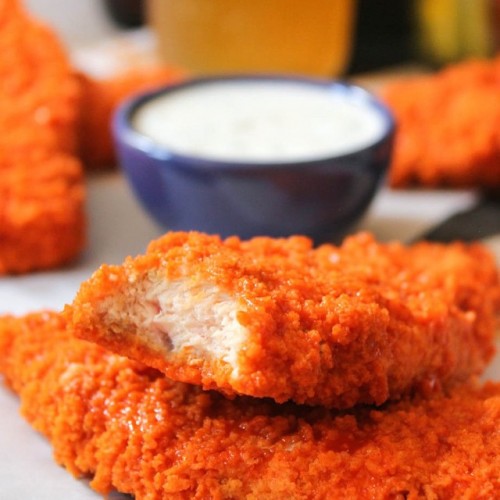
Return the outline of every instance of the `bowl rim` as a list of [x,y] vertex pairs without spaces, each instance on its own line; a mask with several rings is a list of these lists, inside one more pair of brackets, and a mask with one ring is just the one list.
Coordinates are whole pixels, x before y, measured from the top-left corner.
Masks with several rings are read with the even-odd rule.
[[[171,161],[183,168],[208,171],[217,170],[240,170],[244,169],[275,170],[325,165],[335,161],[347,160],[374,149],[393,138],[396,127],[394,115],[389,108],[381,99],[361,85],[340,79],[324,79],[299,75],[291,75],[268,73],[261,74],[232,74],[191,77],[181,81],[156,87],[130,96],[122,102],[114,112],[112,122],[112,130],[115,142],[121,142],[158,161]],[[135,129],[131,122],[132,116],[141,105],[162,95],[201,85],[223,82],[280,82],[297,83],[326,89],[335,93],[342,92],[356,101],[367,103],[382,116],[385,126],[379,139],[364,147],[348,153],[295,160],[271,161],[242,161],[202,157],[175,152]]]

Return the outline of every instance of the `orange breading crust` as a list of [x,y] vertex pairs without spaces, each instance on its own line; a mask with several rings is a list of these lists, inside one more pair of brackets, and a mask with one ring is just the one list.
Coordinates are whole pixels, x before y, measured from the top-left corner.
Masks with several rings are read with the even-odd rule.
[[61,265],[73,259],[82,249],[84,242],[84,191],[81,165],[75,156],[77,149],[77,127],[80,97],[80,86],[57,40],[52,32],[26,16],[15,0],[0,1],[0,262],[0,274],[24,272]]
[[401,498],[492,499],[500,490],[500,434],[497,429],[500,416],[500,385],[491,383],[481,388],[462,386],[447,395],[436,393],[427,399],[406,400],[377,409],[367,407],[343,413],[241,397],[231,401],[214,392],[204,392],[196,387],[174,382],[155,371],[89,343],[72,338],[60,316],[51,313],[0,319],[0,370],[21,399],[22,413],[29,422],[52,442],[55,459],[76,476],[93,476],[90,486],[102,493],[115,489],[133,494],[137,500],[157,500],[169,498],[211,498],[376,499]]
[[[73,304],[65,309],[76,335],[159,369],[174,380],[202,385],[206,389],[217,389],[227,395],[242,394],[345,409],[359,403],[383,403],[415,390],[424,392],[430,384],[449,384],[480,372],[492,355],[496,312],[500,311],[498,275],[493,258],[482,245],[443,245],[423,243],[408,247],[396,243],[379,245],[370,235],[362,234],[348,238],[340,248],[326,244],[314,250],[306,237],[283,239],[257,238],[244,242],[235,237],[222,241],[219,237],[193,233],[169,233],[151,244],[146,255],[127,259],[122,266],[102,266],[89,281],[82,285]],[[200,304],[216,286],[219,291],[213,310],[229,299],[237,304],[234,311],[216,320],[200,309]],[[223,349],[220,331],[232,316],[237,324],[226,336],[230,346],[244,328],[247,335],[232,355]],[[178,346],[172,328],[188,319],[186,330],[187,344]],[[206,325],[201,346],[190,347],[188,338]],[[172,299],[167,303],[160,291],[165,284],[173,287]],[[178,283],[186,283],[192,291],[187,302]],[[162,318],[169,317],[171,327],[165,327]]]
[[492,60],[463,62],[449,67],[433,75],[417,77],[388,85],[384,93],[384,98],[394,113],[398,124],[392,164],[390,170],[390,181],[393,186],[400,187],[415,185],[464,187],[479,186],[500,191],[500,55]]
[[86,167],[97,169],[103,169],[114,167],[116,162],[111,129],[112,115],[119,104],[128,97],[135,93],[150,90],[156,87],[179,81],[184,77],[184,72],[176,68],[164,66],[150,66],[131,70],[108,79],[95,79],[88,76],[81,75],[82,89],[83,93],[80,128],[80,155]]

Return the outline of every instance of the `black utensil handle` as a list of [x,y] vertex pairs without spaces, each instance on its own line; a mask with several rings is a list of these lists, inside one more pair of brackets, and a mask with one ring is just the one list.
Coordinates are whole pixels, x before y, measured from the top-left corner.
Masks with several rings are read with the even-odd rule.
[[459,240],[468,242],[482,239],[496,234],[500,234],[500,200],[493,198],[485,198],[470,209],[457,213],[447,219],[419,237],[418,240],[423,240],[441,242],[449,242]]

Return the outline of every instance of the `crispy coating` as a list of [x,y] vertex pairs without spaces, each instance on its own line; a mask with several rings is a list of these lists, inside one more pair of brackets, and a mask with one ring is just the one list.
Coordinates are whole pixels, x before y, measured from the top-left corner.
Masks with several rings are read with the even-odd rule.
[[472,60],[453,65],[433,75],[416,77],[388,85],[383,97],[394,112],[398,126],[395,142],[393,160],[390,169],[390,183],[396,187],[404,187],[412,185],[466,187],[482,187],[499,191],[500,185],[500,55],[491,60]]
[[133,94],[150,90],[156,87],[180,81],[184,76],[184,72],[179,69],[167,66],[147,66],[140,68],[135,68],[107,79],[96,79],[86,75],[81,75],[82,90],[83,94],[81,119],[79,131],[80,137],[80,154],[85,166],[94,169],[106,169],[116,166],[116,161],[111,130],[111,122],[113,113],[120,103]]
[[314,250],[310,240],[302,236],[287,239],[257,238],[244,242],[235,237],[222,241],[219,237],[193,233],[170,233],[151,243],[146,255],[127,259],[122,266],[103,266],[81,288],[73,304],[65,309],[76,335],[159,369],[172,379],[197,384],[206,389],[216,389],[227,395],[242,394],[345,409],[359,403],[378,404],[414,391],[425,392],[430,386],[455,383],[481,371],[492,355],[496,315],[500,310],[498,273],[492,256],[480,245],[422,243],[407,247],[397,243],[379,244],[367,233],[348,238],[341,247],[326,244]]
[[84,190],[81,166],[75,155],[77,150],[77,127],[80,98],[79,84],[58,41],[52,32],[27,16],[15,0],[0,1],[0,249],[0,274],[19,273],[58,266],[74,259],[83,247],[85,237]]
[[115,489],[133,494],[137,500],[157,500],[171,498],[317,499],[321,498],[354,499],[422,498],[433,499],[492,499],[500,490],[500,435],[498,425],[500,417],[500,384],[488,384],[481,388],[469,385],[456,388],[448,395],[437,392],[427,399],[403,400],[380,409],[366,407],[347,412],[338,412],[242,397],[227,401],[220,393],[202,391],[197,387],[175,382],[140,364],[106,351],[96,345],[72,338],[60,316],[51,312],[19,318],[0,318],[0,369],[7,381],[20,396],[23,416],[52,442],[55,459],[76,476],[92,476],[91,486],[102,493]]

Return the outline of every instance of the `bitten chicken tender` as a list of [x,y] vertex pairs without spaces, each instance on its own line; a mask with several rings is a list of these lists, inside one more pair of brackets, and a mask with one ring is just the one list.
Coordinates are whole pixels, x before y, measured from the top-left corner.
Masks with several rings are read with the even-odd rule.
[[77,128],[80,99],[80,86],[58,41],[51,31],[28,17],[15,0],[0,1],[0,261],[0,274],[19,273],[62,265],[75,258],[81,250],[85,241],[84,189],[81,163],[76,159],[77,143]]
[[390,169],[390,183],[396,187],[419,185],[434,187],[440,186],[453,187],[481,187],[491,190],[500,191],[500,56],[490,60],[471,60],[452,65],[435,74],[415,77],[388,85],[384,93],[385,100],[395,114],[397,125],[393,159]]
[[481,371],[492,355],[496,313],[500,310],[498,273],[493,258],[482,245],[443,245],[423,243],[408,248],[398,244],[379,244],[367,233],[347,239],[340,248],[328,244],[315,249],[305,236],[286,239],[257,238],[244,242],[235,237],[226,239],[194,233],[171,233],[150,244],[147,255],[127,259],[122,266],[103,266],[82,286],[73,304],[65,309],[76,335],[160,370],[174,380],[201,385],[204,389],[216,389],[227,395],[241,394],[344,409],[360,403],[379,404],[414,391],[426,391],[430,385],[455,383]]
[[369,407],[343,412],[241,397],[229,401],[217,392],[203,392],[200,388],[172,381],[155,370],[109,352],[93,344],[72,338],[61,316],[51,313],[26,316],[25,318],[0,318],[0,370],[14,390],[19,393],[24,417],[52,442],[55,460],[76,476],[92,476],[91,487],[104,494],[113,489],[133,494],[137,500],[196,499],[358,499],[493,499],[500,490],[500,434],[497,429],[500,418],[500,384],[487,384],[481,388],[468,385],[456,388],[448,395],[436,392],[427,399],[404,400],[377,410]]

